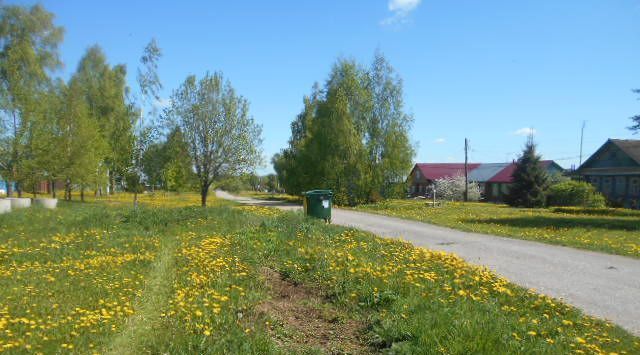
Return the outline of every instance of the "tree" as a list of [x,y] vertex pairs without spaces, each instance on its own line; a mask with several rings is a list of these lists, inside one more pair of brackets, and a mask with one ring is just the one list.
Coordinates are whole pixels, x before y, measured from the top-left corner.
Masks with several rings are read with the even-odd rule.
[[412,160],[415,153],[410,141],[408,133],[413,123],[413,118],[404,112],[402,81],[395,72],[393,68],[380,51],[376,51],[372,65],[369,71],[369,87],[372,99],[372,110],[367,127],[367,148],[372,190],[369,194],[379,194],[385,198],[394,197],[402,197],[405,192],[403,183],[412,164]]
[[[640,132],[640,115],[636,115],[636,116],[631,117],[632,122],[633,120],[633,125],[628,128],[635,134],[639,132]],[[635,89],[637,90],[633,90],[634,93],[640,94],[640,89]]]
[[38,93],[40,102],[33,116],[26,125],[24,138],[22,142],[22,159],[21,164],[22,185],[35,195],[38,193],[37,184],[47,180],[52,187],[51,192],[55,198],[55,187],[53,183],[59,176],[61,166],[58,154],[60,150],[60,136],[59,121],[62,108],[62,97],[65,83],[59,80],[50,84],[46,91]]
[[[130,166],[134,140],[133,139],[135,114],[136,110],[126,103],[126,67],[122,65],[110,66],[107,62],[106,56],[99,46],[95,45],[88,49],[80,61],[74,77],[82,89],[84,98],[90,115],[97,124],[97,131],[102,137],[108,148],[104,152],[104,168],[108,176],[110,193],[114,193],[116,179],[125,175],[127,168]],[[101,187],[97,186],[95,191],[100,191]]]
[[[32,124],[37,118],[39,104],[50,81],[48,73],[62,65],[58,55],[58,46],[63,36],[63,29],[53,24],[53,15],[39,5],[28,7],[2,5],[0,9],[0,109],[4,114],[0,118],[2,129],[1,149],[4,154],[0,158],[0,174],[20,185],[27,177],[23,175],[24,154],[30,151],[23,143],[33,141],[29,134],[34,132]],[[8,184],[8,195],[12,196],[11,184]],[[19,195],[22,189],[18,187]]]
[[339,87],[329,93],[326,101],[320,104],[317,115],[311,127],[310,137],[305,143],[302,149],[300,158],[305,168],[308,186],[314,186],[318,188],[330,188],[334,190],[334,198],[337,204],[345,204],[354,205],[363,201],[365,197],[367,188],[364,177],[366,156],[361,134],[359,132],[350,113],[349,98],[343,89]]
[[229,82],[224,80],[222,73],[217,72],[212,75],[208,73],[198,81],[195,76],[189,76],[171,96],[170,123],[181,130],[187,143],[200,187],[202,207],[206,206],[209,188],[213,182],[222,177],[239,175],[251,171],[261,163],[261,128],[249,115],[249,105],[247,99],[237,95]]
[[68,86],[61,89],[61,108],[57,123],[59,134],[57,143],[59,156],[60,171],[58,175],[65,183],[65,196],[66,200],[71,200],[71,190],[74,183],[81,186],[81,197],[84,201],[84,188],[88,186],[95,186],[96,181],[99,177],[98,173],[108,147],[99,131],[99,124],[91,114],[86,99],[86,88],[82,87],[83,82],[73,76]]
[[291,125],[291,135],[289,146],[273,157],[272,163],[282,185],[288,193],[299,193],[305,190],[323,187],[336,190],[336,202],[352,204],[376,200],[382,197],[401,197],[405,191],[404,181],[411,166],[414,151],[408,134],[414,118],[404,112],[402,82],[381,53],[377,52],[370,68],[366,69],[351,60],[338,60],[334,65],[323,90],[314,84],[312,95],[304,98],[304,108]]
[[265,182],[267,190],[270,192],[276,192],[278,189],[278,185],[277,176],[274,174],[268,174],[265,178],[266,182]]
[[536,154],[536,146],[533,140],[533,137],[529,137],[522,154],[517,161],[515,170],[513,173],[513,183],[505,199],[509,205],[519,207],[535,208],[544,207],[546,202],[546,193],[549,178],[547,173],[542,167],[540,163],[540,156]]
[[[134,128],[133,134],[131,155],[126,173],[127,189],[134,194],[134,206],[137,207],[138,203],[138,193],[144,192],[144,158],[145,152],[153,142],[156,132],[153,125],[145,122],[142,109],[138,110],[133,110],[140,113],[133,116],[134,120],[132,124]],[[138,68],[137,82],[139,86],[142,102],[139,104],[151,108],[151,117],[155,116],[156,112],[154,101],[159,100],[159,91],[163,88],[157,72],[158,66],[158,62],[162,54],[154,38],[144,48],[143,54],[140,60],[142,67]],[[131,103],[130,107],[134,107],[136,103]]]
[[167,136],[165,141],[151,144],[144,153],[143,158],[143,172],[147,182],[152,186],[160,186],[166,190],[180,192],[186,190],[192,185],[193,177],[193,169],[191,163],[192,159],[189,155],[189,148],[180,129],[175,127]]
[[[436,197],[442,200],[449,201],[464,201],[465,187],[465,177],[461,175],[457,175],[452,177],[446,177],[435,180]],[[479,201],[481,197],[481,191],[479,185],[473,182],[468,182],[468,201]]]

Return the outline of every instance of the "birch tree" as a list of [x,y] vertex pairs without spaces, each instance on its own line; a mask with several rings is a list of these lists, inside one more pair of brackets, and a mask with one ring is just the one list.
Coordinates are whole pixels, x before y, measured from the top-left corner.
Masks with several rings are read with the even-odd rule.
[[[63,36],[63,28],[54,25],[53,20],[54,16],[39,5],[29,7],[2,5],[0,9],[0,110],[4,113],[0,116],[1,140],[0,173],[8,180],[20,183],[24,177],[22,172],[25,149],[25,142],[29,142],[30,122],[36,119],[38,102],[50,81],[49,72],[58,68],[61,64],[58,53],[58,46]],[[8,196],[12,194],[10,182],[8,188]]]

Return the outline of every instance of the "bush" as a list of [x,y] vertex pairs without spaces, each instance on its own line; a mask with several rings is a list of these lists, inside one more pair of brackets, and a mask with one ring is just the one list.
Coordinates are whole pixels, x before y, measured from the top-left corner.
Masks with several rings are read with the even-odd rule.
[[[465,184],[465,180],[464,176],[455,176],[453,177],[447,177],[435,180],[436,194],[436,198],[438,199],[450,201],[464,201]],[[480,189],[478,184],[470,182],[468,185],[468,201],[479,201],[481,197]]]
[[220,189],[229,192],[233,193],[237,193],[243,191],[250,190],[251,186],[241,177],[229,177],[218,182],[213,186],[217,189]]
[[550,186],[548,193],[548,206],[574,206],[594,208],[601,208],[606,207],[606,198],[601,194],[589,183],[580,181],[566,181]]

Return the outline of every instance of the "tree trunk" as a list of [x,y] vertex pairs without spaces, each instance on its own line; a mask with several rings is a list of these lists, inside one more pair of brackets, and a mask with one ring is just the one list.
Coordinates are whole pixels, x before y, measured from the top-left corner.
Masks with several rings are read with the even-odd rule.
[[7,197],[12,197],[13,193],[13,189],[12,182],[8,181],[10,180],[5,180],[6,187],[7,189],[6,194],[7,192]]
[[137,209],[138,207],[138,195],[137,191],[135,192],[134,193],[134,201],[133,206],[134,204],[134,209]]
[[80,192],[81,201],[84,202],[85,202],[85,196],[84,198],[85,194],[84,196],[85,187],[83,186],[82,185]]
[[22,188],[21,183],[17,182],[19,183],[16,183],[16,189],[18,196],[18,198],[22,198]]
[[201,205],[202,207],[206,207],[207,205],[207,199],[209,187],[209,184],[204,184],[201,188]]
[[71,183],[70,179],[67,179],[65,185],[65,198],[67,201],[71,201]]
[[109,183],[110,189],[109,193],[110,195],[114,195],[115,193],[115,176],[113,172],[114,171],[109,171]]
[[56,184],[55,180],[51,180],[51,190],[52,198],[56,198]]

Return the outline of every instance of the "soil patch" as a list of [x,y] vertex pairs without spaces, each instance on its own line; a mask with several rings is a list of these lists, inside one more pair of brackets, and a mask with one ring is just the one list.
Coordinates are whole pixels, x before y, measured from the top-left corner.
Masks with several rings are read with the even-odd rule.
[[331,304],[308,288],[285,279],[277,272],[271,269],[263,268],[262,272],[271,294],[271,299],[262,302],[257,308],[258,312],[266,315],[273,320],[275,324],[270,324],[270,333],[280,346],[295,352],[318,350],[328,354],[369,354],[377,352],[375,348],[369,346],[363,336],[363,330],[365,326],[362,322],[348,318],[345,314],[341,313]]

